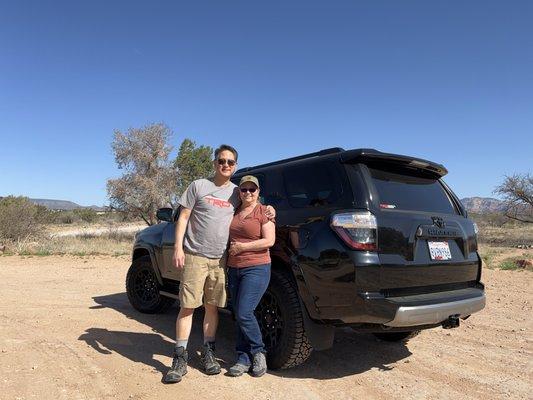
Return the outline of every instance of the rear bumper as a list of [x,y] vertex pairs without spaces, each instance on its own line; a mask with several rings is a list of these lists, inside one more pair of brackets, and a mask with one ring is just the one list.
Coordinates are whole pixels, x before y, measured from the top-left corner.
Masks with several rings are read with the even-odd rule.
[[427,293],[398,296],[387,296],[379,292],[369,292],[359,293],[352,305],[344,307],[329,307],[320,309],[322,323],[333,324],[338,326],[347,325],[354,327],[382,330],[387,329],[401,330],[405,328],[417,327],[417,329],[424,329],[440,325],[451,316],[465,317],[484,309],[486,301],[484,287],[480,282],[473,287],[468,287],[454,290],[436,291]]
[[400,306],[397,310],[394,319],[383,325],[390,327],[403,327],[424,325],[437,324],[443,322],[451,316],[465,317],[481,310],[485,307],[486,299],[484,292],[480,296],[462,300],[427,305],[405,306]]

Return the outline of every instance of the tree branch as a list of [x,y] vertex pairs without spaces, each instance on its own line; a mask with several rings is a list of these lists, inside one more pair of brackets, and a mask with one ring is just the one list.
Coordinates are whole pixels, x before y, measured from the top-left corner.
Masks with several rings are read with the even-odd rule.
[[516,220],[522,222],[529,223],[533,223],[533,221],[529,220],[522,219],[515,216],[511,215],[507,213],[506,212],[505,216],[511,219]]

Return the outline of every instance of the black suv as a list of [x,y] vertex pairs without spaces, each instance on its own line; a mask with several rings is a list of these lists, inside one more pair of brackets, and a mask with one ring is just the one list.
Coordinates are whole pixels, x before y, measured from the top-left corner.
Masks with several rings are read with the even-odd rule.
[[[373,333],[382,340],[393,341],[406,340],[421,330],[441,326],[448,328],[458,327],[460,321],[485,307],[484,287],[481,281],[481,261],[477,251],[477,228],[456,196],[441,179],[448,172],[443,166],[426,160],[365,149],[347,150],[333,148],[301,156],[238,170],[233,178],[236,183],[243,175],[253,174],[260,180],[262,203],[274,206],[277,212],[276,243],[271,250],[272,274],[270,285],[256,311],[267,350],[269,368],[289,368],[304,362],[313,349],[322,350],[332,346],[335,327],[346,326]],[[172,266],[175,221],[180,210],[160,209],[157,215],[162,222],[139,233],[134,244],[133,261],[126,278],[127,294],[132,305],[141,312],[156,313],[170,306],[178,296],[177,270]]]

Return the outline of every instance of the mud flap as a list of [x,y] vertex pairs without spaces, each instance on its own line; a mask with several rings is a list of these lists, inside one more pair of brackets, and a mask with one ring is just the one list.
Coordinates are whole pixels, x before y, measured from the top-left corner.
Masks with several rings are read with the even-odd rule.
[[299,299],[304,323],[305,331],[306,335],[310,342],[314,350],[320,351],[321,350],[325,350],[330,348],[333,346],[335,327],[331,325],[327,325],[319,324],[315,322],[310,318],[306,308],[301,299]]

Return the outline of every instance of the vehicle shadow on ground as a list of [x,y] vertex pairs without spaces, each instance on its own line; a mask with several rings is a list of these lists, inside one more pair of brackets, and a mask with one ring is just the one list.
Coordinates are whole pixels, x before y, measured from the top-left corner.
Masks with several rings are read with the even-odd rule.
[[330,379],[341,378],[345,376],[361,374],[372,369],[377,369],[385,372],[394,369],[394,363],[406,359],[412,355],[405,343],[395,343],[380,341],[371,334],[354,332],[351,328],[337,328],[335,334],[335,340],[332,348],[324,351],[314,351],[305,364],[292,369],[273,371],[268,372],[274,375],[289,378],[306,379],[310,378],[317,379]]
[[[154,333],[125,332],[93,327],[89,328],[79,337],[101,354],[118,353],[135,362],[139,362],[149,366],[163,374],[168,370],[168,366],[157,360],[154,356],[162,355],[170,357],[174,346],[175,326],[177,308],[173,307],[164,314],[144,314],[136,311],[129,303],[125,292],[92,298],[98,304],[90,308],[95,309],[111,308],[151,328]],[[311,378],[318,379],[332,379],[362,373],[375,368],[384,371],[394,369],[391,365],[408,357],[412,354],[404,343],[391,343],[379,341],[371,335],[357,333],[348,328],[343,328],[336,331],[335,342],[331,349],[319,352],[314,352],[305,364],[288,370],[268,371],[272,375],[301,379]],[[221,313],[217,337],[217,355],[223,368],[229,368],[234,361],[234,347],[235,327],[231,315],[227,313]],[[193,353],[201,347],[203,310],[195,313],[189,346],[189,367],[200,369],[198,358]]]

